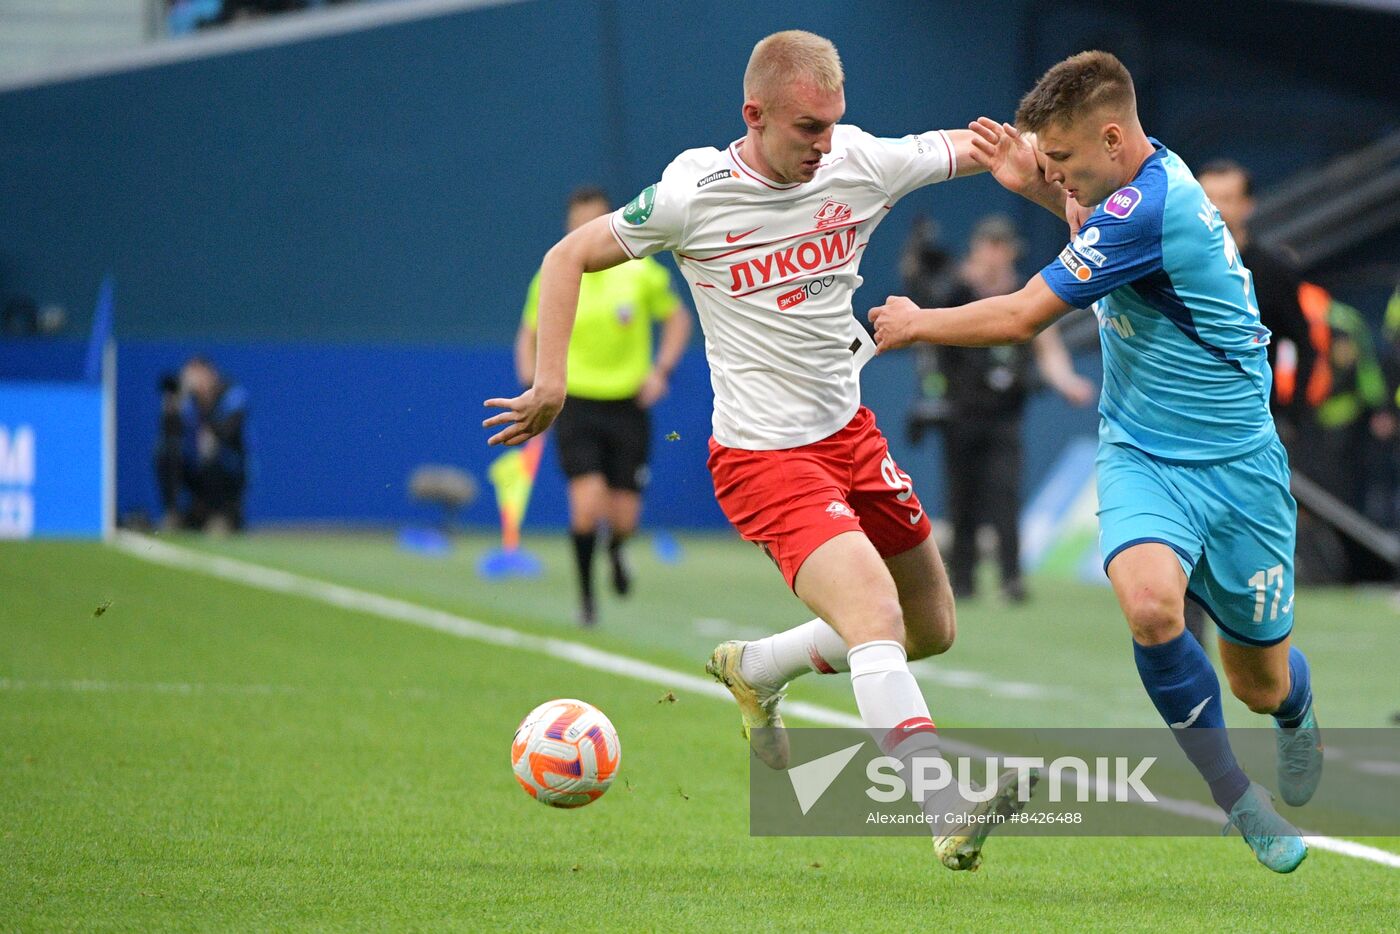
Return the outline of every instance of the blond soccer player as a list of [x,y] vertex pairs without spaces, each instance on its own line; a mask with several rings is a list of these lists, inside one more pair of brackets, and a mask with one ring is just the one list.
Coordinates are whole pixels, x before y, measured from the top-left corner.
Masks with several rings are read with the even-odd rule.
[[[740,535],[761,547],[816,618],[763,640],[721,643],[706,668],[734,694],[754,750],[770,767],[786,768],[789,752],[777,706],[789,681],[804,674],[848,672],[862,720],[887,753],[904,761],[938,752],[934,721],[907,661],[946,653],[956,636],[953,596],[926,516],[908,475],[896,464],[870,410],[861,405],[853,351],[863,335],[851,312],[860,261],[869,239],[896,201],[917,188],[984,170],[971,158],[972,132],[938,130],[886,140],[844,123],[844,74],[831,42],[805,31],[769,35],[755,46],[744,77],[744,136],[725,147],[688,149],[626,207],[573,231],[548,252],[541,269],[536,373],[532,387],[515,398],[490,399],[486,405],[504,410],[483,423],[500,429],[489,443],[515,446],[546,429],[565,404],[566,355],[582,274],[669,249],[690,286],[702,326],[715,399],[709,461],[718,502]],[[951,869],[976,869],[991,821],[935,824],[936,854]],[[973,817],[1022,808],[1012,773]]]

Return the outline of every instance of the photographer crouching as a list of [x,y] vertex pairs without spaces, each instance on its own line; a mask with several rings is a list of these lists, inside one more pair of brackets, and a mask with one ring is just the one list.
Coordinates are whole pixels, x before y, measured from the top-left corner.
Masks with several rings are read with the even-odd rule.
[[186,362],[179,374],[169,373],[160,379],[161,418],[155,465],[162,506],[161,529],[197,529],[219,535],[242,529],[244,523],[243,500],[247,479],[244,429],[247,411],[247,393],[241,386],[227,382],[209,360],[196,356]]

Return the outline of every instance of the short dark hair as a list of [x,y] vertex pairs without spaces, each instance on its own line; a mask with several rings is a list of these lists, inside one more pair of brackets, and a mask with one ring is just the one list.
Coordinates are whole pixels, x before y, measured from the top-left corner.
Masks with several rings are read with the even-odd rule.
[[593,185],[585,185],[575,189],[570,193],[567,203],[567,208],[571,209],[578,205],[600,201],[606,204],[610,204],[608,196],[603,188]]
[[1018,127],[1035,133],[1055,123],[1068,124],[1078,117],[1095,109],[1107,106],[1125,114],[1135,112],[1135,92],[1131,75],[1119,59],[1110,53],[1102,51],[1085,51],[1059,62],[1043,75],[1032,90],[1022,98],[1015,117]]
[[1231,159],[1222,158],[1209,161],[1197,172],[1198,179],[1208,175],[1219,175],[1238,174],[1244,179],[1244,193],[1246,197],[1253,197],[1253,182],[1251,173],[1241,164]]

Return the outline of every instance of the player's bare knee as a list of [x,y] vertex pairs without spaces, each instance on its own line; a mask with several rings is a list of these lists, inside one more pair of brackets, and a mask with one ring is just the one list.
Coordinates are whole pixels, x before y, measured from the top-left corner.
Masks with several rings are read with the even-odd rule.
[[956,620],[950,607],[946,612],[942,612],[936,615],[931,625],[916,627],[906,624],[906,652],[910,660],[921,659],[946,653],[953,645],[956,635]]
[[1143,645],[1155,645],[1169,641],[1179,635],[1184,629],[1184,606],[1181,596],[1143,587],[1124,598],[1124,613],[1135,641]]
[[953,643],[953,636],[951,632],[945,635],[940,633],[916,633],[911,631],[907,634],[905,642],[907,657],[912,661],[943,654],[949,650]]

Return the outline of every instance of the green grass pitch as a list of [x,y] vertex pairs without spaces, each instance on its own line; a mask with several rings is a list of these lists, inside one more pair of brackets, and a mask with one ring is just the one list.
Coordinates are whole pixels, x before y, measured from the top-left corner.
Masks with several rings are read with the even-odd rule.
[[[991,839],[981,873],[953,874],[936,865],[925,839],[760,839],[747,836],[747,759],[732,704],[680,690],[675,703],[657,703],[666,689],[517,649],[488,645],[358,612],[161,566],[97,543],[0,544],[0,930],[839,930],[969,928],[1144,930],[1387,930],[1400,918],[1400,870],[1318,850],[1289,878],[1264,871],[1239,839]],[[543,580],[486,585],[472,571],[485,540],[468,539],[447,559],[413,557],[378,536],[256,536],[216,543],[177,538],[179,544],[411,601],[507,628],[568,639],[696,675],[717,640],[791,625],[807,617],[762,555],[726,537],[683,539],[684,561],[664,566],[637,542],[638,591],[629,602],[605,601],[596,633],[574,628],[569,560],[558,540],[527,540],[547,564]],[[915,666],[940,725],[1152,725],[1158,721],[1135,679],[1123,624],[1106,589],[1033,578],[1034,600],[1015,609],[987,599],[960,606],[960,642],[947,657]],[[1383,597],[1320,589],[1299,594],[1298,640],[1310,652],[1323,725],[1385,726],[1395,708],[1396,608]],[[521,793],[508,770],[508,743],[520,716],[555,696],[579,696],[601,706],[620,730],[624,753],[620,779],[599,803],[572,813],[543,808]],[[793,697],[854,711],[846,679],[806,677]],[[1257,722],[1240,704],[1230,704],[1232,725]],[[1362,841],[1398,853],[1400,839]]]

